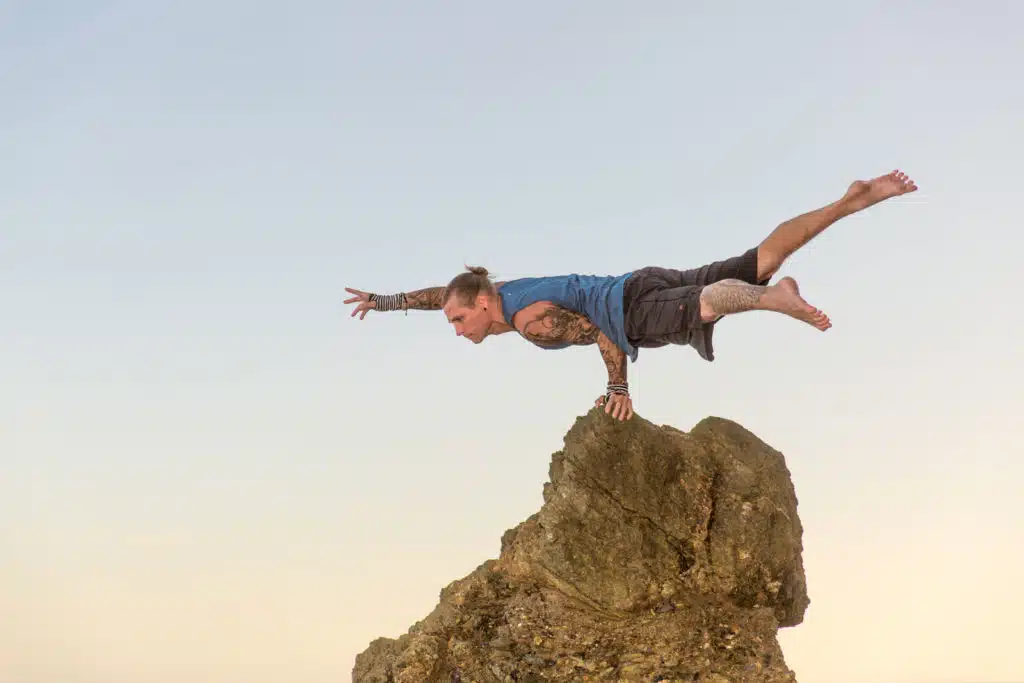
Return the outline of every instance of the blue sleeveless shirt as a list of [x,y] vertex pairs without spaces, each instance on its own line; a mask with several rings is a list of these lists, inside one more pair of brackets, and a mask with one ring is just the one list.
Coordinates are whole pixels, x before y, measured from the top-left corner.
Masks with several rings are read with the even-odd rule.
[[[528,305],[541,301],[548,301],[565,308],[584,315],[635,362],[639,351],[629,343],[625,331],[623,300],[624,284],[632,273],[617,276],[571,275],[516,279],[505,282],[499,289],[505,321],[512,327],[514,315]],[[563,344],[553,348],[566,348],[570,344]]]

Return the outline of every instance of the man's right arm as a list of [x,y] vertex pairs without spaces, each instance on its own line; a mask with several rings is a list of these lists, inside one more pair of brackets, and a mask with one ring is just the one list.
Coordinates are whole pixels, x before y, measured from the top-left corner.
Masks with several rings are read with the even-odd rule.
[[405,294],[405,307],[409,309],[426,310],[439,310],[443,307],[443,303],[442,299],[445,287],[433,287],[410,292]]
[[345,304],[357,304],[352,313],[352,317],[359,315],[362,320],[371,309],[382,312],[398,310],[440,310],[443,306],[444,287],[432,287],[409,292],[405,292],[394,294],[378,294],[349,288],[345,290],[355,296],[344,301]]

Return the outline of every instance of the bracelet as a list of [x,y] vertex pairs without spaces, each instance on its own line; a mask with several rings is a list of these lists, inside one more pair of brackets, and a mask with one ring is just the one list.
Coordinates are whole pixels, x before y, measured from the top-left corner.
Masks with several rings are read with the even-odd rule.
[[376,303],[375,310],[382,312],[387,312],[402,309],[406,309],[407,304],[405,292],[396,294],[386,295],[369,294],[369,301]]
[[629,396],[628,383],[609,383],[607,386],[607,390],[605,396],[606,400],[610,398],[612,394],[617,394]]

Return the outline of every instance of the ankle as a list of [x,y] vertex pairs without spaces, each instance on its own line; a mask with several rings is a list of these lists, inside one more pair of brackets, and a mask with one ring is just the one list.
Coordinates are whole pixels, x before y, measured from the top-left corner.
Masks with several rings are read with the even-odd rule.
[[831,217],[831,223],[861,211],[865,207],[858,204],[858,197],[845,196],[828,206]]

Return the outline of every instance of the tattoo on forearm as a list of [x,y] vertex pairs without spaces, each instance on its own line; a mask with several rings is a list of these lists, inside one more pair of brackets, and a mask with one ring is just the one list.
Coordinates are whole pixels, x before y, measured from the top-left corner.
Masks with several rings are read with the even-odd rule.
[[598,338],[597,343],[603,360],[608,371],[609,383],[617,383],[622,384],[626,383],[627,378],[626,363],[626,355],[624,351],[619,348],[605,335],[601,333]]
[[429,310],[439,310],[443,307],[443,303],[442,299],[445,287],[433,287],[406,293],[406,300],[408,309]]
[[584,316],[575,312],[556,306],[552,306],[547,309],[537,318],[526,325],[523,330],[523,335],[532,342],[540,346],[561,346],[565,344],[578,345],[589,345],[597,342],[600,330]]
[[701,297],[712,309],[716,315],[724,315],[752,310],[756,308],[767,288],[763,286],[753,285],[737,279],[729,279],[716,282],[703,290]]

